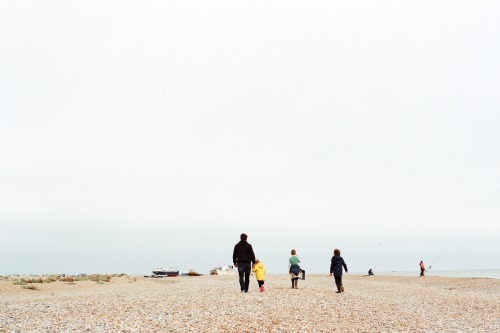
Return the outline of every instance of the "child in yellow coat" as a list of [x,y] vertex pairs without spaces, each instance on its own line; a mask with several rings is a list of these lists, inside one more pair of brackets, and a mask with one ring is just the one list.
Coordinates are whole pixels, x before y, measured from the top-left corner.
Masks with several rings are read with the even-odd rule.
[[256,259],[254,264],[252,268],[252,271],[255,272],[256,278],[259,286],[260,292],[264,292],[264,288],[265,272],[266,274],[265,269],[263,263],[261,263],[259,259]]

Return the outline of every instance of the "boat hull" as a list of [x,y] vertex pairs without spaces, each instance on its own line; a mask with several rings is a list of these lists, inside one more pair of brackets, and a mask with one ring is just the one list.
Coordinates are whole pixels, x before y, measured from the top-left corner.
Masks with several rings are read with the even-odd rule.
[[153,272],[154,276],[171,277],[179,276],[179,271],[161,270],[154,270]]

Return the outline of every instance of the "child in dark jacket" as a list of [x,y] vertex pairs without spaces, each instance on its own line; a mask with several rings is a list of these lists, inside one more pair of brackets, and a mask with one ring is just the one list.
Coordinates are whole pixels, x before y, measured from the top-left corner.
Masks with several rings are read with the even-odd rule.
[[335,249],[334,251],[334,255],[331,260],[330,271],[330,277],[333,273],[335,280],[335,281],[337,288],[337,293],[339,293],[344,292],[344,288],[342,282],[342,267],[344,267],[346,274],[348,271],[347,266],[344,260],[340,255],[340,251],[339,249]]

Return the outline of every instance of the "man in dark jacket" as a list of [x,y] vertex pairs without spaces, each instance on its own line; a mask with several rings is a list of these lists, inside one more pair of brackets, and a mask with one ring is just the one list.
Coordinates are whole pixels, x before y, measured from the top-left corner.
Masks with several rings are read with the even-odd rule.
[[330,277],[333,273],[335,280],[335,281],[337,288],[337,293],[340,293],[344,291],[344,288],[342,282],[342,266],[345,270],[347,274],[348,270],[343,258],[340,256],[340,252],[339,248],[334,250],[334,255],[331,260],[330,273]]
[[247,241],[247,235],[243,233],[240,236],[240,241],[235,246],[233,252],[233,262],[234,266],[238,268],[239,278],[240,287],[242,292],[248,292],[249,284],[249,279],[251,271],[252,266],[255,262],[255,255],[252,247]]

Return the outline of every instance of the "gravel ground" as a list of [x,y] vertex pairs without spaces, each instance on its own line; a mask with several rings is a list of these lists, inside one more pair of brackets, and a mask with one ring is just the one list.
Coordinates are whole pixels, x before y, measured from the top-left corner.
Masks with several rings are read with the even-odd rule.
[[240,293],[237,276],[208,276],[155,279],[129,276],[113,277],[110,282],[100,284],[90,281],[41,283],[34,284],[38,290],[25,289],[8,279],[0,280],[0,332],[500,332],[500,280],[482,278],[400,277],[374,276],[368,277],[346,274],[344,278],[345,293],[337,294],[332,276],[309,275],[305,281],[299,280],[299,290],[292,289],[288,275],[267,275],[265,293],[260,293],[253,276],[249,293]]

